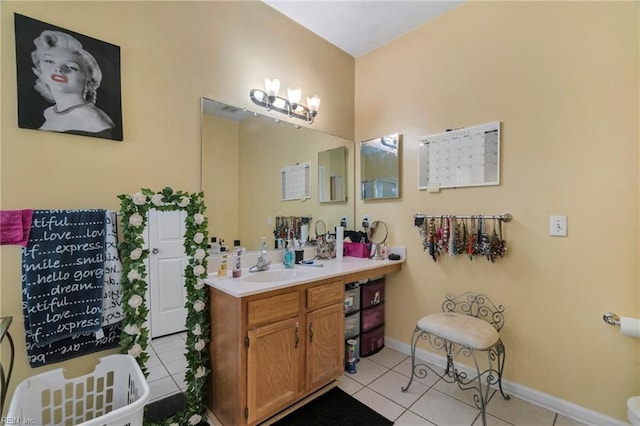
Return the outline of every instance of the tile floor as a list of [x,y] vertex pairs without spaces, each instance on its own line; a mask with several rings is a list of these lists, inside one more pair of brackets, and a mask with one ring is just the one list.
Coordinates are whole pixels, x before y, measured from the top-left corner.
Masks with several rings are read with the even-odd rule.
[[[482,425],[480,412],[473,404],[472,391],[462,391],[454,384],[448,384],[430,372],[425,379],[414,381],[408,392],[402,392],[400,388],[408,383],[411,366],[409,356],[389,348],[385,348],[378,353],[359,361],[356,374],[345,373],[339,380],[339,387],[344,391],[392,421],[398,426],[449,426]],[[186,360],[184,355],[185,335],[181,333],[152,340],[148,367],[149,373],[148,380],[151,391],[151,402],[181,391],[185,388],[184,375]],[[498,392],[493,391],[487,407],[487,421],[490,426],[514,425],[535,426],[574,426],[583,424],[512,396],[510,401],[505,401]],[[215,419],[209,422],[213,425],[220,425]],[[433,367],[438,371],[443,372],[437,367]]]

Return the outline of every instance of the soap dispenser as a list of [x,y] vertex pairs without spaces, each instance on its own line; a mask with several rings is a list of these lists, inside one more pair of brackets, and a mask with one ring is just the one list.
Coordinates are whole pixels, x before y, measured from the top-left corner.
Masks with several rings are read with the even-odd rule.
[[290,269],[294,268],[294,259],[295,257],[293,249],[293,244],[291,240],[288,240],[284,255],[284,266],[286,269]]

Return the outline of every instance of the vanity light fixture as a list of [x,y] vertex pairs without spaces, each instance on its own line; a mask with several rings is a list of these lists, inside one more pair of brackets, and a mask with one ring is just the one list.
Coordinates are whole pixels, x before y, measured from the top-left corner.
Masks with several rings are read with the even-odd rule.
[[312,97],[307,97],[307,106],[300,103],[302,95],[302,91],[299,87],[287,89],[288,95],[288,100],[277,95],[280,88],[280,81],[277,79],[265,79],[265,89],[250,89],[250,98],[255,104],[265,108],[268,111],[276,111],[285,114],[289,117],[294,117],[305,121],[310,124],[313,123],[318,111],[320,103],[320,99],[316,94]]

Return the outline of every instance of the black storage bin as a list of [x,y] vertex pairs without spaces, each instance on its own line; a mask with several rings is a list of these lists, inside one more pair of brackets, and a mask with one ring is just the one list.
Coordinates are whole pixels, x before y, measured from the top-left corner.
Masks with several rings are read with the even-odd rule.
[[361,296],[360,311],[360,357],[366,357],[375,354],[384,347],[384,289],[385,279],[381,278],[361,285],[360,292]]
[[366,357],[372,355],[380,351],[384,346],[384,324],[378,327],[367,332],[361,333],[360,346],[360,357]]

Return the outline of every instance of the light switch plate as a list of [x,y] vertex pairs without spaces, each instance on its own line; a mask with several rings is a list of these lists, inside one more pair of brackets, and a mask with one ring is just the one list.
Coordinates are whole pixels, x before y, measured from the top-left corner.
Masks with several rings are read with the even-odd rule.
[[554,236],[567,237],[567,216],[557,215],[551,215],[549,223],[549,232],[550,236]]

